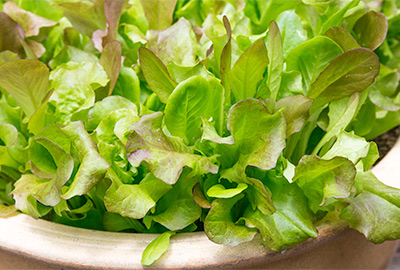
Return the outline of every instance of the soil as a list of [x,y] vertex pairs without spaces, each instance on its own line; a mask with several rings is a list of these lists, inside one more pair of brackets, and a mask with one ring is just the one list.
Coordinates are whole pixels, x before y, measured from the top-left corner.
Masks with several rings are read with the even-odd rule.
[[392,148],[400,134],[400,127],[397,127],[385,133],[378,137],[373,140],[378,146],[379,153],[380,157],[377,162],[383,158],[389,151]]

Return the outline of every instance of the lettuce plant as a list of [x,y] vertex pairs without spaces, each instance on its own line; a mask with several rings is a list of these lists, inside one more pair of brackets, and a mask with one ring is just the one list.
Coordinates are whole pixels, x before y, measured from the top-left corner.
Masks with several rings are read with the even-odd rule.
[[6,2],[1,0],[0,8],[0,216],[7,216],[19,212],[67,225],[102,230],[161,234],[144,251],[142,263],[149,266],[168,249],[170,237],[179,232],[204,231],[212,242],[233,246],[251,240],[259,232],[267,249],[281,251],[318,235],[316,225],[333,219],[343,220],[375,243],[400,238],[400,190],[383,185],[370,171],[378,156],[377,145],[368,141],[400,124],[400,44],[399,35],[400,5],[397,1],[311,0],[259,0],[104,0],[82,1],[45,0],[38,1],[20,0]]

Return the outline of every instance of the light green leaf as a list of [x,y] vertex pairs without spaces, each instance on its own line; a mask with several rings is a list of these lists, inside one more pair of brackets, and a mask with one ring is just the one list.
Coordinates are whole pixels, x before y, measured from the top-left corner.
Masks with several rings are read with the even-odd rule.
[[132,114],[138,117],[138,113],[136,105],[129,100],[123,97],[119,96],[111,96],[106,98],[99,102],[96,102],[89,112],[89,116],[87,126],[87,130],[91,131],[95,130],[101,122],[104,119],[112,112],[122,109],[126,109],[132,112]]
[[264,42],[261,38],[260,40],[256,42],[242,54],[235,64],[231,71],[229,73],[229,81],[232,93],[237,101],[243,100],[247,98],[253,98],[256,93],[258,83],[262,78],[269,61],[266,47]]
[[173,14],[177,0],[139,0],[143,8],[144,13],[148,21],[149,25],[149,29],[158,30],[162,30],[168,27],[172,24]]
[[355,135],[354,132],[348,133],[342,130],[337,136],[337,140],[331,148],[323,157],[325,159],[331,159],[336,156],[339,156],[347,158],[355,164],[361,159],[367,157],[370,148],[370,144],[363,138]]
[[288,10],[281,13],[276,20],[281,34],[283,49],[283,54],[286,59],[288,54],[291,50],[307,40],[307,34],[303,27],[302,22],[299,16],[292,10]]
[[140,94],[141,93],[140,88],[140,81],[137,74],[136,73],[132,68],[122,66],[120,72],[120,73],[114,88],[113,95],[118,95],[124,97],[128,99],[136,104],[139,104]]
[[238,201],[243,198],[243,195],[238,195],[234,197],[227,199],[215,199],[212,203],[210,211],[209,211],[204,223],[204,229],[209,239],[218,244],[222,244],[230,246],[236,246],[241,243],[250,241],[255,237],[256,231],[247,227],[235,224],[235,219],[234,221],[231,214],[231,210]]
[[400,224],[400,208],[400,190],[392,187],[387,186],[382,183],[369,171],[367,172],[358,172],[356,179],[356,184],[359,185],[360,193],[345,200],[349,205],[341,211],[340,217],[348,222],[351,228],[353,228],[364,234],[368,240],[376,243],[380,243],[386,240],[393,240],[399,238],[400,236],[398,229]]
[[99,63],[85,62],[78,63],[72,62],[68,62],[68,63],[61,65],[51,72],[50,77],[51,81],[51,88],[54,88],[54,92],[49,101],[52,104],[56,107],[54,115],[55,115],[59,123],[68,124],[71,120],[73,114],[93,106],[95,99],[94,90],[101,86],[105,86],[109,80],[107,74]]
[[282,76],[284,58],[283,55],[283,51],[281,35],[277,23],[273,20],[270,25],[267,40],[267,47],[269,63],[268,64],[268,74],[266,83],[271,93],[271,98],[275,100],[277,99],[278,91],[280,87]]
[[233,136],[223,137],[219,136],[219,135],[215,129],[215,128],[209,121],[202,119],[203,127],[203,133],[201,139],[201,141],[208,140],[206,141],[211,141],[220,144],[234,145],[234,140]]
[[172,135],[180,137],[190,144],[192,144],[201,137],[201,132],[200,128],[202,123],[201,118],[207,119],[211,117],[215,117],[220,133],[222,128],[223,108],[223,87],[214,79],[207,80],[199,76],[194,76],[179,84],[170,96],[165,109],[165,114],[164,121],[169,131]]
[[103,179],[107,170],[110,166],[98,152],[96,144],[87,132],[82,122],[72,122],[61,130],[69,137],[78,159],[81,164],[68,190],[61,196],[65,199],[69,199],[75,196],[86,194],[98,183]]
[[293,9],[302,1],[296,0],[271,0],[259,1],[245,0],[246,4],[244,10],[245,15],[251,19],[252,29],[255,34],[260,34],[267,30],[268,26],[272,20],[275,20],[283,11]]
[[342,53],[342,49],[335,42],[330,39],[322,36],[318,36],[305,42],[304,42],[295,48],[288,54],[287,59],[287,71],[295,70],[300,71],[303,77],[303,82],[305,93],[310,90],[310,85],[316,80],[319,75],[330,63],[334,58]]
[[175,232],[168,231],[163,233],[152,241],[146,248],[143,252],[141,262],[143,265],[148,266],[152,264],[158,259],[166,252],[169,247],[169,243],[170,239],[171,236],[176,234],[176,232]]
[[83,1],[85,2],[64,2],[57,5],[63,10],[63,12],[65,17],[70,21],[74,28],[81,32],[89,37],[92,37],[93,32],[99,29],[104,30],[106,29],[106,19],[104,13],[104,4],[106,0],[97,0],[93,2]]
[[120,185],[117,187],[112,186],[106,193],[104,200],[105,205],[108,211],[117,213],[125,217],[136,219],[140,219],[144,217],[150,209],[154,207],[156,203],[171,187],[148,173],[148,176],[138,184],[130,185]]
[[226,189],[223,185],[219,184],[212,186],[211,188],[207,190],[207,194],[209,197],[222,198],[231,198],[239,194],[248,187],[248,185],[244,183],[239,183],[237,187],[236,188],[232,188]]
[[328,160],[321,159],[317,156],[304,156],[300,161],[295,170],[295,175],[293,180],[303,191],[306,197],[308,198],[309,206],[313,211],[315,213],[320,210],[326,210],[333,201],[329,198],[348,198],[354,183],[354,179],[356,175],[356,170],[354,164],[344,157],[338,157]]
[[217,173],[218,167],[212,163],[209,158],[202,156],[193,154],[193,150],[182,143],[182,141],[175,137],[167,137],[163,132],[161,128],[162,118],[162,114],[159,112],[148,115],[144,115],[138,122],[132,124],[133,134],[128,138],[127,147],[128,159],[133,167],[138,167],[143,161],[147,161],[147,167],[153,175],[168,184],[174,184],[178,180],[184,166],[193,168],[192,175],[201,175],[209,172],[213,173]]
[[270,249],[278,251],[286,249],[294,245],[304,241],[310,237],[317,238],[317,231],[313,223],[313,216],[307,204],[307,199],[299,187],[295,184],[290,184],[283,179],[282,181],[270,181],[269,186],[272,193],[272,202],[276,209],[274,213],[267,215],[263,214],[260,210],[248,207],[244,214],[244,219],[247,225],[258,227],[265,245]]
[[[47,157],[54,161],[57,169],[52,179],[42,179],[34,175],[26,174],[21,177],[15,184],[15,188],[12,193],[16,202],[16,208],[28,214],[32,214],[37,217],[39,213],[35,211],[32,202],[33,197],[45,205],[54,206],[58,204],[61,200],[62,188],[69,179],[72,173],[74,166],[73,158],[55,143],[45,138],[37,138],[35,141],[45,147],[52,157]],[[32,196],[32,200],[28,198]],[[47,158],[44,155],[43,158]]]
[[327,7],[326,12],[324,17],[324,21],[319,31],[319,35],[324,33],[330,28],[340,25],[349,9],[350,9],[357,6],[360,1],[361,0],[348,0],[346,1],[338,1],[337,4],[335,2],[331,5]]
[[281,113],[270,114],[267,109],[260,101],[253,99],[248,99],[237,103],[229,110],[227,126],[235,140],[234,146],[238,148],[247,165],[255,166],[264,170],[267,170],[275,167],[278,157],[285,146],[285,137],[286,127],[284,119]]
[[151,216],[148,216],[148,220],[153,220],[156,222],[173,231],[180,230],[185,228],[200,218],[202,210],[198,204],[194,200],[192,192],[194,185],[198,182],[198,178],[193,178],[189,176],[186,169],[182,174],[177,183],[161,198],[157,204],[155,214]]
[[45,64],[36,60],[17,60],[0,65],[0,73],[2,74],[0,78],[0,87],[4,88],[11,96],[13,96],[17,103],[22,109],[24,111],[28,118],[30,118],[34,112],[38,109],[48,94],[49,86],[49,70]]
[[359,104],[359,93],[355,93],[348,99],[344,99],[335,101],[330,104],[328,116],[329,116],[329,124],[327,128],[326,133],[323,138],[322,138],[314,149],[312,153],[317,154],[322,147],[329,141],[336,136],[348,126],[354,117]]

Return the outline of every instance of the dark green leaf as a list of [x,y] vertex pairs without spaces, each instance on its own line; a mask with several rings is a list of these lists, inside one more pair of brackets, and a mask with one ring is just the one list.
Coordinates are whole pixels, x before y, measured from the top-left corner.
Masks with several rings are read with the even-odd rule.
[[361,46],[374,50],[378,48],[382,44],[386,37],[386,34],[388,30],[388,23],[386,17],[381,13],[374,11],[370,11],[362,16],[355,24],[353,30],[355,34],[357,40]]

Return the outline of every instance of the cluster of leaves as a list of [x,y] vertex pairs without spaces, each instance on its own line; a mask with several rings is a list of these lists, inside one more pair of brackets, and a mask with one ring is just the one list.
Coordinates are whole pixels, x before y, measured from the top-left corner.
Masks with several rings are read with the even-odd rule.
[[376,144],[366,141],[400,124],[400,89],[399,85],[400,47],[399,31],[400,5],[399,1],[320,0],[224,0],[104,0],[82,1],[45,0],[37,1],[17,0],[12,2],[0,1],[0,200],[0,216],[7,216],[17,211],[56,222],[91,229],[162,234],[145,249],[142,264],[151,264],[168,248],[169,238],[177,232],[205,231],[210,240],[220,244],[235,245],[251,240],[259,231],[266,246],[274,250],[283,250],[317,235],[316,224],[333,217],[342,219],[376,243],[400,237],[400,190],[382,185],[369,170],[378,157]]

